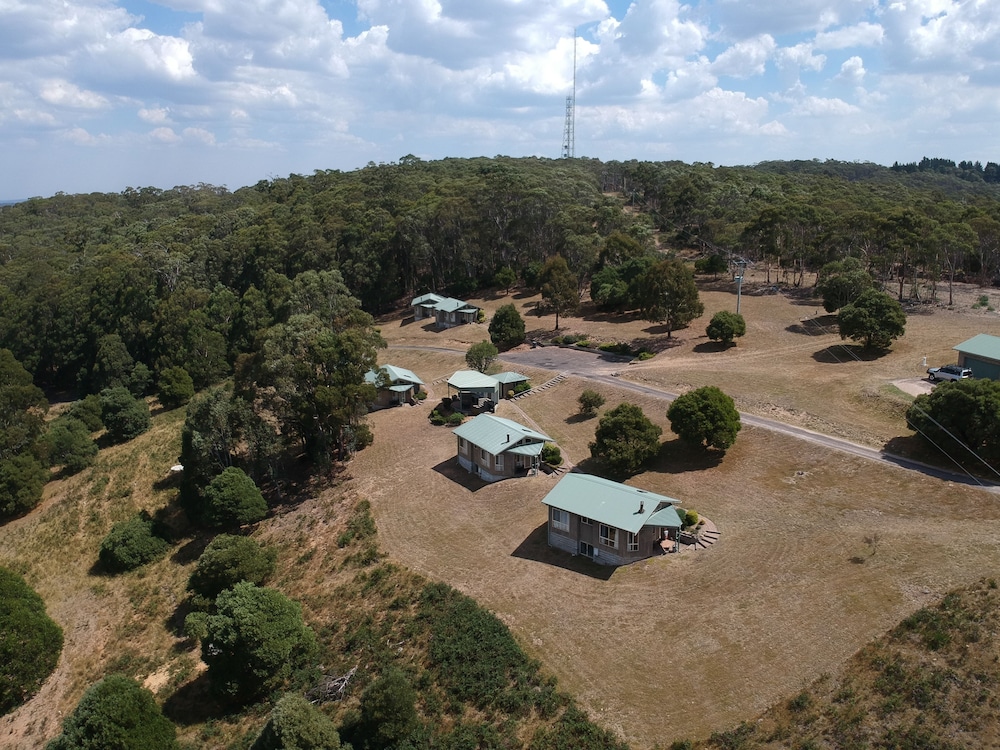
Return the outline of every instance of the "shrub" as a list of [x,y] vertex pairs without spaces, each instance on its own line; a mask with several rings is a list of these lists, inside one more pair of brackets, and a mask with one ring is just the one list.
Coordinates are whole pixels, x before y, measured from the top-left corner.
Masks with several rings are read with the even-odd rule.
[[236,467],[229,467],[211,481],[203,493],[204,506],[202,512],[202,519],[208,526],[221,527],[253,523],[263,519],[267,515],[268,507],[266,502],[253,480],[240,469]]
[[251,750],[335,750],[340,747],[340,739],[336,728],[332,721],[321,711],[304,698],[295,694],[286,694],[277,702],[272,710],[268,721],[252,746]]
[[420,389],[415,396],[418,401],[424,401],[428,398],[428,394],[426,390]]
[[178,366],[165,369],[161,374],[158,383],[158,399],[163,406],[168,409],[177,408],[189,402],[195,393],[193,381],[187,370]]
[[24,453],[0,461],[0,517],[12,517],[22,515],[35,507],[41,500],[44,486],[49,477],[49,472],[41,463],[30,454]]
[[525,321],[517,310],[514,304],[507,304],[500,307],[494,315],[489,327],[489,332],[492,343],[499,349],[508,349],[523,343],[525,339]]
[[431,413],[429,418],[432,425],[443,425],[447,422],[445,418],[438,409],[433,409]]
[[135,398],[126,387],[116,387],[103,390],[100,395],[102,408],[101,417],[110,439],[116,443],[127,442],[148,430],[150,426],[150,415],[148,406],[143,400]]
[[623,355],[627,356],[632,354],[631,348],[628,344],[621,342],[615,343],[605,343],[598,346],[601,351]]
[[684,515],[683,522],[685,527],[692,527],[698,524],[699,520],[699,515],[696,511],[692,510],[687,510]]
[[635,473],[646,462],[656,456],[660,448],[659,440],[663,429],[650,421],[638,406],[627,403],[623,403],[603,415],[595,432],[595,440],[589,444],[592,457],[606,466],[611,474],[617,476],[627,476]]
[[162,557],[169,548],[169,543],[154,532],[152,519],[145,513],[140,513],[131,519],[114,525],[111,530],[101,542],[99,557],[101,564],[110,572],[124,572],[132,570]]
[[35,694],[56,666],[63,646],[63,636],[60,627],[48,617],[43,600],[20,576],[4,568],[0,568],[0,677],[0,715],[6,714],[26,701]]
[[643,350],[638,353],[637,359],[641,361],[645,361],[654,357],[656,355],[651,352]]
[[242,581],[248,581],[260,586],[273,574],[276,564],[277,554],[274,549],[263,547],[253,538],[223,534],[213,539],[199,558],[188,583],[188,589],[208,599],[214,599],[218,594]]
[[547,464],[554,467],[560,466],[562,463],[561,450],[554,444],[546,442],[543,446],[541,453],[541,460]]
[[723,452],[732,446],[741,427],[740,415],[736,409],[733,399],[714,386],[705,386],[683,394],[672,402],[667,412],[673,432],[685,442],[694,446],[712,447]]
[[92,465],[98,452],[98,446],[92,438],[90,429],[81,421],[73,417],[65,416],[54,420],[40,440],[39,447],[51,465],[62,466],[68,473],[75,474]]
[[706,332],[709,339],[720,342],[727,346],[732,344],[735,338],[744,336],[746,332],[746,323],[742,315],[727,311],[720,311],[715,314],[707,326]]
[[461,424],[464,420],[464,415],[460,412],[452,412],[447,419],[447,424],[450,426],[456,426]]
[[132,679],[121,675],[110,675],[88,689],[73,712],[64,722],[62,734],[46,746],[48,750],[106,750],[110,748],[125,750],[174,750],[178,747],[175,727],[162,713],[151,692]]
[[373,750],[397,747],[421,725],[416,710],[416,692],[402,671],[392,666],[363,692],[361,698],[359,735],[364,738],[363,747]]
[[96,394],[90,394],[81,400],[72,403],[66,415],[68,417],[76,419],[84,423],[91,433],[96,432],[104,428],[104,426],[101,416],[102,411],[101,398]]
[[578,398],[578,402],[580,407],[580,413],[584,415],[591,416],[595,414],[599,408],[605,404],[605,398],[597,392],[591,389],[587,389],[582,392]]
[[520,381],[514,385],[513,391],[515,395],[516,395],[529,390],[532,388],[530,381]]
[[221,696],[241,702],[257,699],[281,687],[296,671],[305,666],[314,658],[317,648],[314,632],[303,623],[300,606],[277,591],[244,581],[219,594],[216,600],[216,612],[204,619],[205,636],[202,640],[202,658],[208,666],[207,673],[213,691]]
[[528,750],[548,750],[552,748],[572,748],[576,750],[628,750],[628,745],[619,739],[611,732],[598,726],[589,720],[586,714],[574,706],[570,706],[552,727],[540,727],[535,733]]

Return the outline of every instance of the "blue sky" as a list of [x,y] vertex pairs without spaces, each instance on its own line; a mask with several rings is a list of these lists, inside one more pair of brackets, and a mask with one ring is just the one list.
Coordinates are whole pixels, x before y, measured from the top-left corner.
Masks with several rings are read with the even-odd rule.
[[1000,3],[990,0],[648,0],[89,0],[0,0],[0,198],[210,183],[235,189],[267,178],[395,161],[409,153],[425,159],[498,154],[560,156],[566,95],[571,91],[574,28],[577,41],[576,156],[749,165],[767,159],[835,159],[889,164],[928,156],[1000,162]]

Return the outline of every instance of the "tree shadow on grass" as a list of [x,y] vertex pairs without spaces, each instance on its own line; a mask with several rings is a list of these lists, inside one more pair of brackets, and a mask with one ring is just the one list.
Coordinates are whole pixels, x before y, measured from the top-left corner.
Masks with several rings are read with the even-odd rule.
[[816,351],[812,356],[816,362],[827,364],[840,364],[857,361],[869,362],[878,360],[889,354],[889,349],[867,349],[860,345],[850,344],[836,344]]
[[180,726],[188,726],[222,718],[232,713],[230,707],[222,703],[211,693],[209,679],[207,673],[203,673],[193,680],[181,686],[163,703],[163,713],[172,721]]
[[792,324],[786,327],[785,330],[791,333],[814,336],[838,332],[836,314],[831,314],[827,315],[818,315],[812,318],[804,318],[800,322]]
[[564,421],[568,424],[577,424],[596,419],[599,414],[595,411],[594,413],[586,414],[578,412],[566,417]]
[[474,493],[486,486],[488,483],[460,466],[456,458],[449,458],[439,463],[433,467],[433,470],[457,484]]
[[528,535],[511,554],[512,557],[529,560],[575,572],[600,580],[609,580],[617,566],[603,565],[594,562],[585,556],[573,555],[567,552],[549,547],[547,541],[547,522],[541,524]]
[[697,344],[693,347],[693,351],[699,353],[714,353],[723,352],[736,345],[735,343],[729,344],[718,342],[709,341]]
[[716,449],[692,447],[679,439],[662,442],[658,455],[650,462],[649,469],[660,473],[675,474],[694,471],[701,471],[716,468],[723,460],[725,453]]

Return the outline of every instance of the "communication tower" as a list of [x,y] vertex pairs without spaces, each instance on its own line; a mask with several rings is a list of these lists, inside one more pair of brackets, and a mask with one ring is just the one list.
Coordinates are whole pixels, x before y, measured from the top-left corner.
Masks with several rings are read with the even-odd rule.
[[576,85],[576,65],[577,63],[576,32],[574,28],[573,80],[572,89],[572,93],[566,97],[564,134],[563,138],[562,155],[563,158],[575,158],[575,107]]

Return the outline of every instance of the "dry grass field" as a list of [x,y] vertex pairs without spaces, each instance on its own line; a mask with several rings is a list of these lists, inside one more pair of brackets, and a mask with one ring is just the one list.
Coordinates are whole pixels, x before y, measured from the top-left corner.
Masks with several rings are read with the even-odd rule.
[[[450,583],[496,612],[594,716],[640,748],[703,735],[752,717],[823,673],[832,673],[863,644],[953,587],[997,572],[1000,561],[1000,507],[994,494],[832,452],[759,429],[744,428],[735,446],[717,466],[696,460],[676,446],[665,417],[666,402],[629,395],[599,384],[610,406],[629,399],[664,427],[665,445],[659,462],[629,483],[674,497],[714,520],[723,536],[711,550],[654,559],[614,571],[548,550],[544,538],[545,512],[540,500],[556,480],[546,476],[482,486],[458,469],[450,431],[427,426],[427,404],[374,414],[375,446],[359,455],[351,469],[356,492],[372,501],[383,548],[390,557],[430,577]],[[929,306],[910,316],[906,334],[884,357],[855,359],[832,328],[810,322],[824,314],[813,302],[782,294],[744,295],[740,304],[750,330],[735,348],[721,352],[702,335],[709,315],[735,303],[729,291],[707,291],[705,319],[676,334],[677,341],[647,362],[624,366],[620,376],[675,391],[712,383],[734,396],[740,408],[877,447],[908,433],[901,418],[910,399],[890,382],[923,375],[922,357],[932,364],[954,360],[951,346],[979,332],[997,329],[996,314]],[[530,420],[557,441],[571,462],[585,461],[596,421],[576,419],[576,397],[590,383],[573,377],[546,392],[500,406],[500,415]],[[392,347],[433,346],[462,348],[485,337],[485,325],[438,332],[388,319],[382,329]],[[641,341],[657,331],[639,320],[619,326],[605,319],[566,318],[561,328],[601,341]],[[435,379],[464,366],[461,355],[391,347],[382,358]],[[864,539],[875,533],[881,540],[874,555]],[[554,373],[528,373],[537,384]],[[503,297],[483,302],[489,308],[509,301]],[[440,383],[427,401],[445,395]],[[535,299],[516,300],[527,312]],[[553,335],[536,323],[534,335]]]
[[[381,360],[413,369],[430,384],[431,398],[421,406],[385,410],[370,417],[377,442],[357,456],[337,482],[261,523],[255,534],[280,547],[277,587],[303,603],[307,619],[316,625],[336,622],[337,540],[355,498],[371,500],[382,549],[392,560],[471,595],[501,617],[530,652],[601,722],[640,748],[696,737],[753,717],[825,672],[834,673],[861,645],[954,586],[997,573],[1000,556],[1000,506],[993,494],[833,452],[760,429],[744,428],[734,448],[716,465],[677,449],[665,417],[666,403],[572,377],[549,391],[498,407],[502,416],[531,421],[556,440],[571,463],[584,463],[597,421],[576,418],[576,397],[587,386],[605,393],[608,409],[628,397],[665,429],[661,459],[630,483],[677,498],[714,521],[723,535],[711,550],[659,558],[612,571],[547,549],[541,499],[556,479],[547,475],[484,486],[457,468],[452,431],[427,423],[431,405],[446,392],[440,379],[465,366],[462,351],[488,336],[485,324],[435,332],[397,316],[380,321],[390,347]],[[155,416],[153,431],[126,445],[104,449],[93,469],[48,484],[41,508],[0,528],[0,562],[25,575],[64,630],[67,645],[55,673],[32,702],[0,720],[0,747],[43,747],[88,685],[114,669],[136,675],[166,700],[178,690],[197,704],[198,651],[170,628],[192,566],[206,539],[188,539],[166,558],[133,574],[106,578],[92,573],[100,541],[111,525],[140,509],[156,510],[171,501],[176,489],[164,481],[178,453],[183,410]],[[852,358],[813,300],[786,293],[755,294],[762,281],[749,279],[740,304],[750,329],[736,347],[720,352],[703,335],[712,313],[736,306],[732,285],[719,283],[703,290],[707,314],[668,343],[657,325],[590,315],[563,319],[563,332],[585,333],[594,341],[627,341],[657,350],[656,358],[621,368],[621,376],[676,392],[704,384],[720,385],[744,411],[770,416],[874,446],[908,447],[901,415],[910,399],[890,383],[923,375],[922,356],[935,365],[955,359],[950,347],[976,333],[1000,329],[996,315],[970,307],[979,290],[968,290],[953,311],[928,304],[910,316],[906,336],[877,359]],[[212,721],[194,715],[181,725],[181,738],[197,747],[225,747],[265,719],[262,712]],[[481,301],[488,311],[513,300],[527,315],[531,337],[551,338],[554,318],[531,315],[536,297],[500,296]],[[538,385],[555,373],[518,367]],[[882,540],[874,555],[864,539],[876,532]]]

